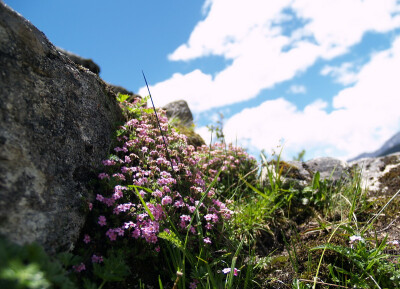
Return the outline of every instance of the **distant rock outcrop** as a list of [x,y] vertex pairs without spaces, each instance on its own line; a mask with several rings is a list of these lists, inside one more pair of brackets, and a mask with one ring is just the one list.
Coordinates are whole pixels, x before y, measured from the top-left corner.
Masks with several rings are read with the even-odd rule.
[[4,4],[0,3],[0,192],[0,233],[9,239],[20,244],[35,241],[43,245],[47,252],[52,253],[70,248],[77,239],[85,218],[84,209],[91,196],[87,183],[96,176],[95,172],[108,153],[115,126],[123,118],[112,89],[95,74],[76,64],[54,47],[42,33],[20,15]]
[[358,160],[364,158],[369,158],[385,156],[391,154],[398,152],[400,152],[400,132],[398,132],[383,144],[382,147],[375,151],[370,153],[363,153],[356,157],[349,160],[349,161],[353,161]]
[[168,119],[173,118],[179,118],[179,119],[183,125],[188,126],[192,126],[193,124],[193,116],[186,101],[182,100],[180,100],[169,103],[162,108],[166,111]]
[[[319,172],[321,180],[328,180],[335,183],[352,179],[356,173],[360,174],[362,188],[367,190],[372,193],[387,194],[395,194],[400,188],[400,153],[396,153],[390,155],[374,158],[365,158],[351,162],[346,162],[332,158],[318,158],[304,162],[294,161],[280,162],[279,166],[281,181],[288,186],[293,186],[299,188],[310,185],[315,174]],[[269,182],[268,177],[268,173],[277,175],[276,168],[276,162],[272,161],[266,166],[264,166],[261,172],[261,181],[265,183]]]
[[162,109],[166,110],[166,114],[169,120],[173,121],[174,119],[177,120],[174,124],[180,133],[187,135],[188,144],[197,147],[201,146],[205,144],[205,142],[201,136],[194,131],[193,116],[189,107],[186,101],[182,100],[178,100],[167,104]]

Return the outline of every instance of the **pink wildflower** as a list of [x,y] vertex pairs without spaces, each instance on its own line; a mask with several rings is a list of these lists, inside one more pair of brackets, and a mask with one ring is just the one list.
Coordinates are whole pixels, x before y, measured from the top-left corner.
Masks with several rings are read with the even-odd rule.
[[131,221],[127,222],[125,222],[124,225],[124,229],[128,229],[132,227],[136,227],[136,224]]
[[115,230],[114,228],[114,233],[117,233],[119,237],[120,236],[124,236],[124,230],[120,228],[116,228]]
[[103,202],[104,198],[102,195],[98,194],[97,193],[96,200],[97,200],[101,202]]
[[98,224],[101,226],[105,226],[106,224],[106,217],[104,216],[99,216],[98,220]]
[[116,147],[113,149],[117,152],[122,152],[120,151],[124,152],[128,152],[128,149],[126,147],[120,148],[121,147]]
[[163,195],[163,192],[159,191],[161,190],[157,190],[153,192],[152,195],[152,196],[156,197],[160,197],[160,199]]
[[199,281],[195,280],[189,284],[189,289],[196,289],[197,288],[197,284],[198,282]]
[[140,229],[139,228],[135,228],[135,229],[132,233],[132,237],[136,239],[138,239],[139,238],[141,233],[140,234]]
[[100,173],[98,176],[99,179],[104,179],[105,178],[109,179],[110,178],[108,174],[104,173]]
[[168,204],[171,204],[172,202],[172,198],[170,196],[166,196],[161,200],[161,204],[164,206]]
[[174,203],[174,207],[175,207],[179,208],[177,207],[183,207],[185,205],[183,201],[182,200],[178,200]]
[[91,240],[91,239],[89,235],[87,234],[86,233],[83,240],[87,245]]
[[121,204],[114,208],[113,213],[117,215],[121,212],[124,212],[130,209],[132,205],[132,203],[124,203],[126,204]]
[[112,175],[113,177],[118,179],[121,180],[126,180],[125,176],[123,174],[119,173],[116,173]]
[[86,268],[84,264],[82,263],[78,265],[74,265],[73,267],[74,271],[79,273],[80,272],[86,270]]
[[116,234],[114,229],[109,229],[106,233],[106,234],[109,238],[111,241],[115,241],[117,237],[117,234]]
[[[225,268],[221,271],[225,274],[227,274],[231,272],[231,268]],[[236,268],[234,268],[234,276],[236,276],[239,274],[237,273],[241,271]]]
[[209,237],[207,237],[203,239],[204,243],[211,244],[212,243]]
[[103,165],[108,166],[115,165],[116,164],[114,160],[104,160],[102,161]]
[[103,258],[102,256],[98,256],[94,254],[91,259],[92,261],[92,263],[101,263],[103,262]]

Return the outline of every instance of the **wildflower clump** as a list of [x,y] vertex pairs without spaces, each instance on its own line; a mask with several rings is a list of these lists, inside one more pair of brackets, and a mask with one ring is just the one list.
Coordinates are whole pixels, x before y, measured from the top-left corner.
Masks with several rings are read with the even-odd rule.
[[198,254],[189,251],[207,252],[207,248],[222,240],[224,222],[230,218],[233,212],[228,209],[226,204],[218,197],[223,183],[219,175],[220,170],[230,172],[237,170],[241,166],[254,166],[256,161],[240,149],[229,146],[230,155],[222,156],[227,150],[217,146],[212,147],[202,146],[197,150],[192,145],[188,145],[186,136],[178,133],[169,125],[164,111],[158,109],[159,126],[154,111],[143,107],[144,101],[129,103],[122,101],[128,120],[117,130],[116,145],[108,158],[103,161],[104,171],[98,174],[101,185],[95,195],[95,200],[88,205],[93,217],[93,223],[88,225],[89,232],[85,232],[83,239],[85,252],[90,251],[86,261],[100,267],[107,258],[109,248],[125,248],[140,247],[147,255],[158,256],[159,252],[177,247],[187,255]]

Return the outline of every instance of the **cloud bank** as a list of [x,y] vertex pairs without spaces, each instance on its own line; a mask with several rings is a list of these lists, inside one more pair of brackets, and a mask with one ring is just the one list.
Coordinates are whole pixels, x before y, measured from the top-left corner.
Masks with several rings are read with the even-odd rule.
[[[258,96],[262,90],[271,89],[277,84],[290,80],[314,65],[318,60],[329,61],[348,53],[355,44],[359,43],[367,32],[386,33],[400,27],[400,4],[394,0],[285,0],[275,1],[253,0],[249,1],[229,0],[207,0],[204,6],[205,18],[196,25],[187,42],[182,44],[168,56],[171,61],[189,61],[215,55],[231,61],[229,66],[213,75],[207,74],[198,69],[186,74],[175,73],[171,78],[151,86],[152,93],[160,95],[165,103],[179,99],[186,99],[194,113],[204,112],[212,108],[221,107],[250,100]],[[395,75],[399,76],[400,40],[396,37],[391,48],[371,56],[369,62],[360,68],[349,62],[334,66],[326,65],[321,74],[345,86],[330,102],[316,100],[300,111],[296,105],[281,97],[266,101],[257,107],[243,110],[227,120],[225,128],[226,135],[234,138],[239,137],[250,146],[259,149],[274,147],[278,139],[286,139],[288,151],[310,147],[316,154],[348,157],[360,153],[360,149],[372,151],[399,128],[399,100],[400,88]],[[307,89],[303,86],[291,86],[292,93],[306,93]],[[143,87],[138,94],[147,94]],[[333,110],[328,112],[330,106]]]

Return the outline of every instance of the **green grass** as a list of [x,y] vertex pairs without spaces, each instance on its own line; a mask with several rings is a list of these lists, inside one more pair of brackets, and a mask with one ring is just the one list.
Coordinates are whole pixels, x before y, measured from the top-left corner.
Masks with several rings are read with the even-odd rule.
[[[185,269],[189,266],[195,269],[190,277],[198,280],[196,288],[400,288],[399,247],[386,237],[381,237],[376,233],[382,226],[378,221],[382,214],[394,215],[391,210],[397,210],[399,201],[400,190],[383,203],[369,203],[365,189],[361,187],[360,173],[355,171],[350,179],[335,184],[321,180],[317,173],[310,184],[301,189],[285,184],[281,160],[267,163],[273,165],[268,172],[268,183],[249,182],[241,175],[235,180],[229,179],[229,192],[224,193],[229,199],[230,209],[235,212],[232,218],[225,226],[223,243],[237,249],[233,252],[223,251],[219,260],[210,260],[213,255],[199,247],[196,254],[187,249],[187,238],[179,241],[175,235],[167,235],[163,237],[170,248],[168,254],[163,257],[170,261],[169,266],[172,280],[176,283],[176,288],[186,288]],[[17,247],[1,241],[2,264],[0,271],[1,282],[12,288],[74,288],[74,278],[60,264],[67,268],[74,255],[63,255],[59,260],[51,261],[39,247]],[[84,288],[118,288],[117,283],[133,272],[136,268],[129,268],[122,262],[123,252],[115,252],[114,257],[107,259],[104,266],[95,266],[94,273],[104,281],[97,286],[89,280],[84,281]],[[160,278],[156,280],[157,288],[171,288],[172,282],[166,282]],[[225,262],[224,266],[231,269],[230,274],[223,274],[215,264]],[[146,288],[145,276],[139,276],[138,288]],[[193,225],[198,219],[197,209],[193,214]],[[50,262],[56,262],[56,269],[51,269]],[[240,269],[238,275],[234,277],[234,268]],[[351,237],[357,239],[351,242]],[[228,264],[224,260],[230,260]]]

